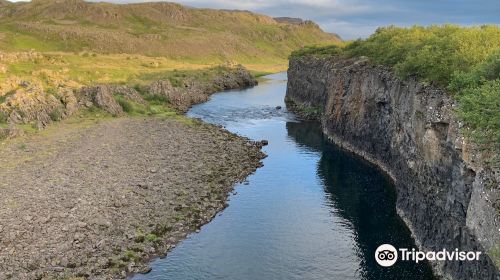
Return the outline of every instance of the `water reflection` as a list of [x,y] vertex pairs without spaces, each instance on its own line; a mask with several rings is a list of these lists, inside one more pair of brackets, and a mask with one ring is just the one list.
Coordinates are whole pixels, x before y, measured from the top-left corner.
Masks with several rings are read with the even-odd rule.
[[[395,194],[389,180],[376,169],[358,158],[339,150],[325,140],[317,123],[299,121],[284,108],[283,102],[286,86],[286,75],[271,75],[257,87],[245,90],[224,92],[214,95],[209,102],[193,107],[188,115],[225,126],[228,130],[255,140],[267,139],[270,144],[263,149],[269,155],[264,161],[264,166],[248,178],[248,183],[236,186],[237,195],[230,196],[229,207],[211,222],[203,227],[200,233],[191,235],[165,258],[152,263],[153,271],[147,275],[137,275],[133,279],[249,279],[343,279],[431,279],[429,267],[425,264],[413,265],[399,263],[391,268],[381,268],[374,261],[374,248],[383,243],[391,243],[396,246],[413,247],[413,242],[408,231],[395,213]],[[276,106],[283,106],[278,111]]]
[[306,146],[321,152],[321,157],[318,164],[317,173],[323,183],[326,195],[331,202],[332,212],[346,219],[354,230],[358,256],[360,261],[361,278],[366,279],[433,279],[428,263],[418,265],[407,262],[399,262],[391,268],[385,268],[378,266],[373,257],[374,252],[379,245],[386,243],[393,244],[396,248],[400,247],[413,248],[414,244],[409,231],[397,214],[395,208],[396,194],[389,178],[383,174],[371,164],[333,145],[323,136],[320,126],[313,122],[288,122],[286,125],[289,136],[300,145]]

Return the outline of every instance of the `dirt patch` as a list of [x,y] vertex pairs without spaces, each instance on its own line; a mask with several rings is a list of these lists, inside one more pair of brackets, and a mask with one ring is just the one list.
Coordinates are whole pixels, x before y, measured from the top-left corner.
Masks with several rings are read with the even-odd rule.
[[17,139],[2,143],[0,152],[0,279],[62,279],[74,277],[93,279],[111,279],[122,278],[132,273],[148,272],[147,261],[156,256],[163,256],[180,240],[212,219],[216,213],[225,207],[228,193],[236,182],[242,180],[256,169],[264,155],[258,145],[215,126],[185,119],[133,118],[119,118],[105,121],[87,128],[64,128],[48,135],[36,135],[28,139]]

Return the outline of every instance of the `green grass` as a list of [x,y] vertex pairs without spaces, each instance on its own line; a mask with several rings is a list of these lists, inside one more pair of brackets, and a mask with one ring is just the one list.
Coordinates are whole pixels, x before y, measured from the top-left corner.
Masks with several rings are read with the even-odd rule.
[[[118,5],[106,3],[79,3],[75,1],[38,1],[31,3],[19,3],[6,7],[13,12],[4,14],[0,19],[0,50],[13,51],[27,51],[32,49],[45,52],[81,52],[88,51],[109,54],[123,53],[165,57],[175,60],[199,64],[218,64],[230,60],[246,64],[283,64],[292,50],[297,49],[306,44],[331,43],[340,41],[336,36],[326,33],[312,25],[302,25],[278,24],[271,17],[245,12],[216,11],[208,9],[193,9],[176,4],[156,3],[137,4],[132,8],[127,5]],[[111,18],[105,14],[117,16]]]
[[122,261],[126,262],[131,261],[135,261],[140,260],[140,257],[135,252],[131,250],[126,250],[121,259]]
[[158,97],[153,97],[148,94],[146,99],[147,103],[146,105],[142,104],[126,99],[122,96],[118,95],[113,96],[117,102],[122,108],[124,112],[131,116],[147,116],[168,117],[172,117],[178,114],[173,108],[169,106],[168,100],[166,98]]
[[27,124],[18,124],[17,126],[22,129],[25,133],[31,134],[36,133],[39,131],[35,123],[29,123]]
[[490,256],[491,256],[497,267],[500,267],[500,245],[496,244],[498,245],[494,248],[490,250],[489,255]]
[[489,25],[470,27],[462,27],[454,25],[402,28],[392,26],[378,29],[375,33],[367,39],[350,42],[343,46],[319,46],[308,47],[292,53],[291,58],[307,56],[326,57],[330,56],[351,57],[367,56],[374,64],[386,65],[392,67],[397,76],[403,79],[414,77],[423,82],[448,89],[459,103],[457,115],[466,122],[468,129],[464,131],[478,143],[482,149],[496,153],[500,148],[500,27],[493,25]]
[[61,120],[63,116],[61,110],[58,108],[54,109],[52,112],[51,111],[49,115],[52,121],[59,121]]
[[151,233],[147,235],[146,235],[145,239],[150,242],[154,242],[158,240],[158,236],[155,234]]
[[327,57],[331,56],[340,55],[343,53],[343,49],[340,45],[336,45],[318,46],[314,45],[312,46],[305,46],[304,48],[297,50],[293,52],[292,53],[290,57],[293,58],[301,57],[306,56],[323,57]]
[[[122,108],[126,115],[132,117],[151,117],[174,119],[186,125],[193,126],[199,125],[196,121],[179,114],[170,104],[167,96],[149,94],[147,91],[148,80],[176,78],[179,85],[187,81],[195,80],[199,82],[208,82],[216,76],[222,74],[230,69],[225,67],[213,67],[211,68],[192,70],[183,70],[165,71],[148,76],[143,80],[133,80],[137,82],[134,87],[144,99],[146,103],[137,103],[118,94],[113,96],[117,102]],[[63,113],[62,108],[56,108],[48,114],[51,120],[55,122],[61,121],[66,124],[73,124],[86,126],[92,123],[98,123],[104,120],[115,117],[109,113],[92,105],[90,108],[80,109],[71,117],[63,120]],[[47,96],[53,96],[59,99],[57,89],[50,77],[43,83],[44,91]],[[23,130],[28,135],[35,134],[40,132],[35,122],[24,124],[16,124],[15,126]],[[0,113],[0,128],[7,128],[9,125],[4,115]],[[10,92],[2,97],[2,103],[14,92]],[[43,80],[45,77],[33,75],[30,77],[35,80],[39,79]],[[57,74],[54,79],[58,79]]]

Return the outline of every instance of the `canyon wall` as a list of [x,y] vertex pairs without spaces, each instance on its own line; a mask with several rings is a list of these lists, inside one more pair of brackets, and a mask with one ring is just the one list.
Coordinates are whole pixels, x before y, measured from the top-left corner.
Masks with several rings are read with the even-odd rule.
[[287,105],[309,117],[320,119],[325,134],[336,144],[357,154],[376,164],[393,178],[398,196],[396,208],[410,228],[419,247],[423,250],[447,250],[483,251],[480,261],[431,261],[435,273],[447,279],[500,279],[494,256],[498,256],[500,240],[498,170],[493,170],[485,165],[487,155],[477,152],[473,144],[463,137],[461,131],[462,123],[455,117],[453,112],[457,105],[447,92],[412,79],[405,81],[398,79],[389,68],[370,64],[367,59],[317,58],[308,56],[291,59],[288,72]]

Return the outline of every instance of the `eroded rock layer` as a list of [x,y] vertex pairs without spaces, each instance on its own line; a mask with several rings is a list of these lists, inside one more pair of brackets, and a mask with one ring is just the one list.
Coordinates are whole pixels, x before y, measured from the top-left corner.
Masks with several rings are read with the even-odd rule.
[[366,158],[379,166],[394,179],[398,195],[396,208],[410,228],[419,246],[425,250],[447,250],[483,251],[480,261],[436,261],[431,263],[436,273],[450,279],[498,279],[499,273],[493,257],[498,254],[500,240],[498,170],[491,169],[485,162],[493,155],[478,152],[474,147],[461,133],[461,123],[454,115],[455,101],[443,90],[422,84],[415,80],[401,81],[387,68],[372,65],[365,59],[351,59],[302,57],[291,59],[288,75],[287,103],[309,117],[314,117],[321,120],[324,131],[333,142]]

